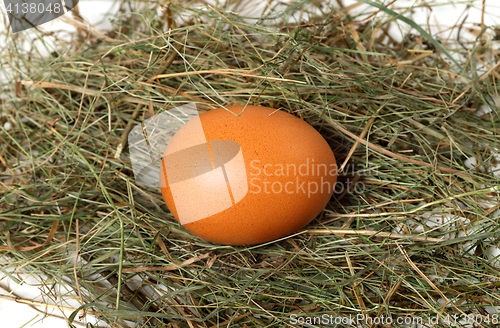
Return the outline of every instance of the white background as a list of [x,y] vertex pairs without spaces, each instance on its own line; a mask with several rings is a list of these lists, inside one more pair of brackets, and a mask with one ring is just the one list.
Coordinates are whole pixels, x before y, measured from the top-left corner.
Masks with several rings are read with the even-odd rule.
[[[472,3],[473,7],[468,11],[468,17],[461,35],[463,39],[473,39],[474,35],[465,28],[472,28],[478,30],[481,19],[481,0],[474,1],[457,1],[452,5],[445,1],[426,1],[432,4],[432,14],[426,9],[418,9],[411,14],[404,14],[427,29],[429,21],[433,36],[438,36],[443,39],[452,38],[456,32],[449,29],[463,20],[466,5]],[[5,328],[29,327],[40,328],[44,327],[51,328],[67,327],[65,320],[53,316],[45,317],[42,312],[63,317],[70,315],[71,311],[64,311],[64,315],[59,309],[47,309],[38,306],[42,313],[36,311],[27,305],[0,299],[0,327]],[[0,258],[0,296],[8,294],[1,286],[6,287],[22,298],[40,301],[44,303],[63,305],[77,308],[81,304],[75,299],[65,298],[65,303],[60,299],[41,299],[40,289],[44,286],[29,274],[14,275],[23,283],[18,284],[4,273],[13,271],[19,264],[12,263],[6,258]],[[109,1],[83,1],[79,2],[80,15],[90,24],[100,30],[104,30],[111,27],[108,19],[118,7],[116,3]],[[485,25],[500,27],[500,4],[498,0],[486,0],[488,10],[485,16]],[[57,20],[40,26],[45,30],[54,31],[74,30],[74,27]],[[259,15],[262,7],[268,1],[254,1],[254,5],[243,6],[243,11],[238,12],[243,15]],[[395,9],[423,3],[419,0],[411,1],[405,0],[398,0],[391,8]],[[6,29],[6,20],[5,7],[0,4],[0,30]],[[362,4],[352,10],[355,12],[373,12],[373,8],[369,8]],[[390,33],[395,38],[400,40],[403,32],[395,28]],[[345,7],[358,3],[353,0],[342,0]],[[96,324],[96,320],[92,316],[88,316],[82,320]],[[62,294],[67,294],[63,286],[58,285],[54,287]],[[3,47],[5,40],[0,40],[0,52],[5,51]],[[333,5],[337,6],[337,1],[332,1]],[[443,3],[439,6],[435,6],[434,3]],[[10,79],[7,75],[2,79]],[[251,5],[253,1],[246,1]],[[391,1],[383,1],[387,4]],[[430,14],[430,20],[426,19]],[[492,6],[496,3],[496,7]]]

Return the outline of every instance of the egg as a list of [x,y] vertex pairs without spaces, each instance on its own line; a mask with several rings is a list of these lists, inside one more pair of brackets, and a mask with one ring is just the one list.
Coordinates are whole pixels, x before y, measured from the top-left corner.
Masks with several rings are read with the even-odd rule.
[[163,197],[169,209],[177,221],[190,232],[208,241],[220,244],[239,246],[260,244],[293,234],[308,224],[322,212],[333,194],[337,177],[336,161],[332,150],[321,134],[305,121],[281,110],[258,106],[228,106],[204,112],[181,127],[170,140],[163,154],[160,172],[160,184]]

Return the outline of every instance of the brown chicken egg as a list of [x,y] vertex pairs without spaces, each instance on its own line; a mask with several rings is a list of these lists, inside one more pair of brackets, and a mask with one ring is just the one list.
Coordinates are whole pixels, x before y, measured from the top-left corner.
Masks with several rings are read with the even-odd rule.
[[337,167],[333,152],[323,137],[308,123],[284,111],[258,106],[229,106],[211,110],[202,114],[183,125],[172,138],[163,154],[160,172],[160,185],[165,202],[176,219],[190,232],[208,241],[228,245],[252,245],[271,241],[294,233],[309,223],[324,209],[333,193],[337,177]]

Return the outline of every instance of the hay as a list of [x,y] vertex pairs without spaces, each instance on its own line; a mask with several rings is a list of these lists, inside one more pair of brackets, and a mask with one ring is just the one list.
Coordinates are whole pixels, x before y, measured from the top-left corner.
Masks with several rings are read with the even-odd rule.
[[[316,5],[314,1],[293,2],[286,6],[270,0],[261,18],[238,17],[238,5],[209,7],[186,2],[138,3],[133,14],[124,10],[114,21],[113,32],[98,31],[66,15],[65,19],[79,28],[69,43],[37,29],[37,41],[46,40],[46,55],[18,45],[30,41],[26,33],[6,34],[7,46],[2,52],[0,73],[9,79],[1,84],[0,179],[0,253],[11,260],[1,271],[38,275],[47,283],[64,283],[82,306],[65,319],[74,325],[84,310],[113,327],[217,327],[232,326],[264,327],[293,325],[293,319],[312,320],[326,316],[350,318],[360,315],[392,318],[397,328],[396,318],[421,318],[425,324],[440,315],[443,320],[471,315],[484,327],[495,327],[489,306],[499,304],[499,263],[489,254],[498,245],[499,226],[497,161],[499,145],[498,31],[482,25],[474,40],[466,41],[463,27],[460,39],[435,38],[411,20],[374,2],[362,0],[373,6],[368,20],[352,16],[348,8]],[[158,113],[192,102],[204,111],[221,106],[250,103],[285,110],[311,123],[329,142],[344,170],[339,177],[345,190],[337,191],[325,211],[302,231],[278,241],[250,247],[231,247],[212,244],[190,234],[172,218],[159,193],[136,185],[125,141],[130,127]],[[390,25],[417,26],[399,42],[388,33]],[[293,13],[308,20],[287,21]],[[62,296],[47,288],[47,297]]]

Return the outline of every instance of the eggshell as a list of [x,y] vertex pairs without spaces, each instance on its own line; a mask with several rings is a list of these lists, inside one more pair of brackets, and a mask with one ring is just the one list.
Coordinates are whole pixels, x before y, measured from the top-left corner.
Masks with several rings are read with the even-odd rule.
[[173,137],[164,151],[160,173],[160,185],[165,202],[174,216],[187,230],[204,239],[216,243],[228,245],[252,245],[271,241],[294,233],[312,221],[324,208],[330,200],[337,178],[336,159],[326,140],[308,123],[284,111],[258,106],[228,106],[211,110],[188,122]]

